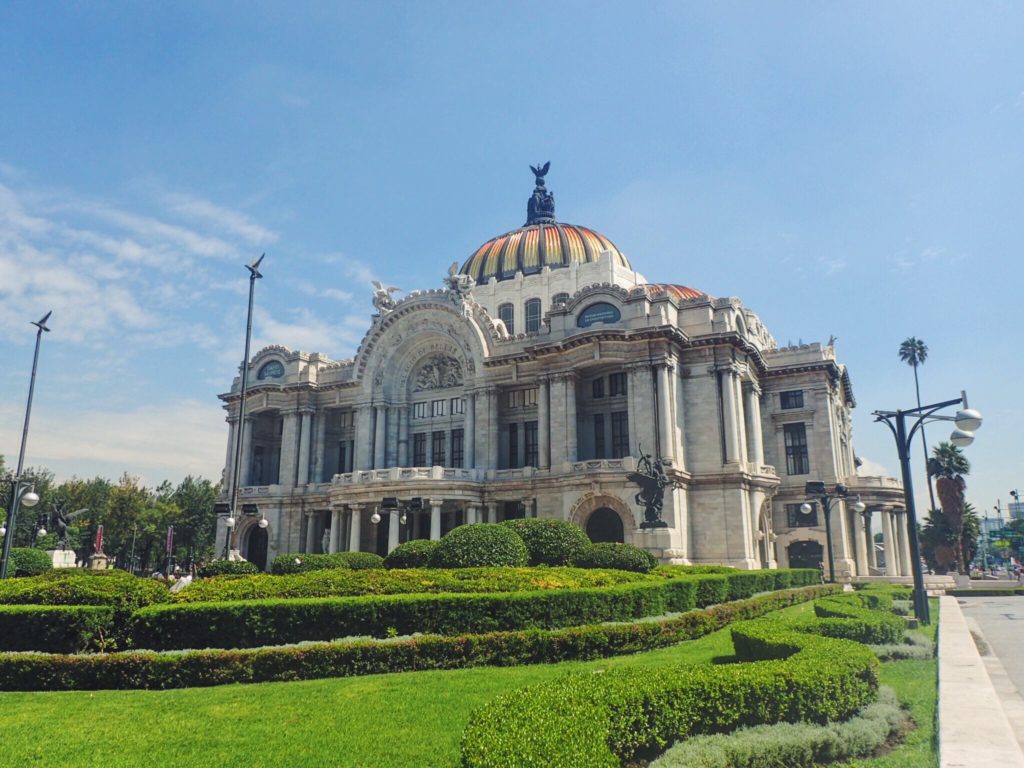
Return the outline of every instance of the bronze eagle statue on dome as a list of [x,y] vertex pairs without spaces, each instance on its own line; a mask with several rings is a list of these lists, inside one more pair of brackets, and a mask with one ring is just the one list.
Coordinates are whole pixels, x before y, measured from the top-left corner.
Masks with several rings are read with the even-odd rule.
[[549,161],[538,167],[530,166],[531,171],[535,174],[535,182],[537,186],[542,187],[545,185],[544,179],[550,167],[550,161]]

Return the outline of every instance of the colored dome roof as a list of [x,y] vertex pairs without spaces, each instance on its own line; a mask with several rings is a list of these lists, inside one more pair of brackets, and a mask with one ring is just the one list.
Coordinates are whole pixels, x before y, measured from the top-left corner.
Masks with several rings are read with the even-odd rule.
[[711,298],[709,295],[701,291],[683,285],[673,284],[645,284],[637,288],[643,288],[647,295],[652,298],[659,294],[667,294],[678,300],[701,298]]
[[528,204],[528,218],[524,226],[489,240],[478,248],[462,266],[460,272],[473,278],[477,284],[484,284],[493,277],[499,280],[509,279],[520,273],[527,275],[540,272],[543,267],[555,268],[584,263],[596,262],[603,251],[609,251],[616,264],[631,269],[629,262],[617,247],[605,236],[589,228],[557,222],[554,217],[554,195],[545,189],[544,176],[551,164],[547,163],[539,168],[531,167],[535,175],[536,186]]

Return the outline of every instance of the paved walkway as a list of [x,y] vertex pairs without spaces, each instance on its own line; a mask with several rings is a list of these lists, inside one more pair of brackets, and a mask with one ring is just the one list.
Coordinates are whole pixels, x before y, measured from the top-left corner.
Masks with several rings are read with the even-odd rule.
[[[1003,768],[1024,768],[1024,756],[1001,700],[972,636],[966,619],[957,598],[943,595],[940,599],[939,647],[939,747],[941,768],[978,768],[992,766]],[[1008,656],[1019,657],[1021,645],[1019,630],[1014,630],[1018,637],[1017,646]],[[1001,684],[1011,681],[1007,673]],[[986,598],[968,598],[969,602]],[[1020,615],[1022,609],[1013,609]]]
[[972,597],[958,597],[959,603],[987,671],[1019,744],[1024,748],[1024,651],[1024,597]]

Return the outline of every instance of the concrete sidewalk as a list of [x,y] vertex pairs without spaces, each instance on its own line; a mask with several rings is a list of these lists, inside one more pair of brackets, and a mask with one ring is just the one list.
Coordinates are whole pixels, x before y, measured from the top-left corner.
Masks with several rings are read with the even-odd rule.
[[938,717],[940,768],[983,768],[989,766],[1004,768],[1024,768],[1024,755],[973,639],[956,597],[944,596],[940,598],[940,617],[938,637],[939,692]]

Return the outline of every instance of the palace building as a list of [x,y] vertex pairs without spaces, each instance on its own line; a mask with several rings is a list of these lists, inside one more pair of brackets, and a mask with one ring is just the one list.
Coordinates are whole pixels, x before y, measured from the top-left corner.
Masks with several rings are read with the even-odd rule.
[[[683,284],[647,281],[609,238],[592,228],[558,222],[545,179],[548,165],[537,169],[525,225],[488,240],[449,270],[442,287],[394,297],[396,289],[377,284],[368,331],[352,359],[336,361],[316,352],[268,346],[250,359],[244,425],[239,423],[240,377],[222,397],[230,426],[224,488],[231,489],[237,429],[242,428],[237,526],[240,554],[263,567],[277,554],[352,551],[386,553],[409,538],[438,538],[459,524],[527,516],[563,519],[581,526],[593,540],[627,542],[645,548],[667,563],[725,564],[743,568],[816,565],[824,560],[825,522],[821,507],[802,513],[805,482],[843,483],[868,506],[862,515],[837,500],[830,517],[837,576],[878,572],[871,530],[884,532],[888,574],[909,573],[909,550],[900,484],[891,478],[858,477],[851,430],[852,384],[831,343],[779,347],[758,316],[736,298],[718,298]],[[665,469],[663,527],[646,527],[634,474],[645,454]],[[218,552],[225,546],[226,514],[220,515]]]

